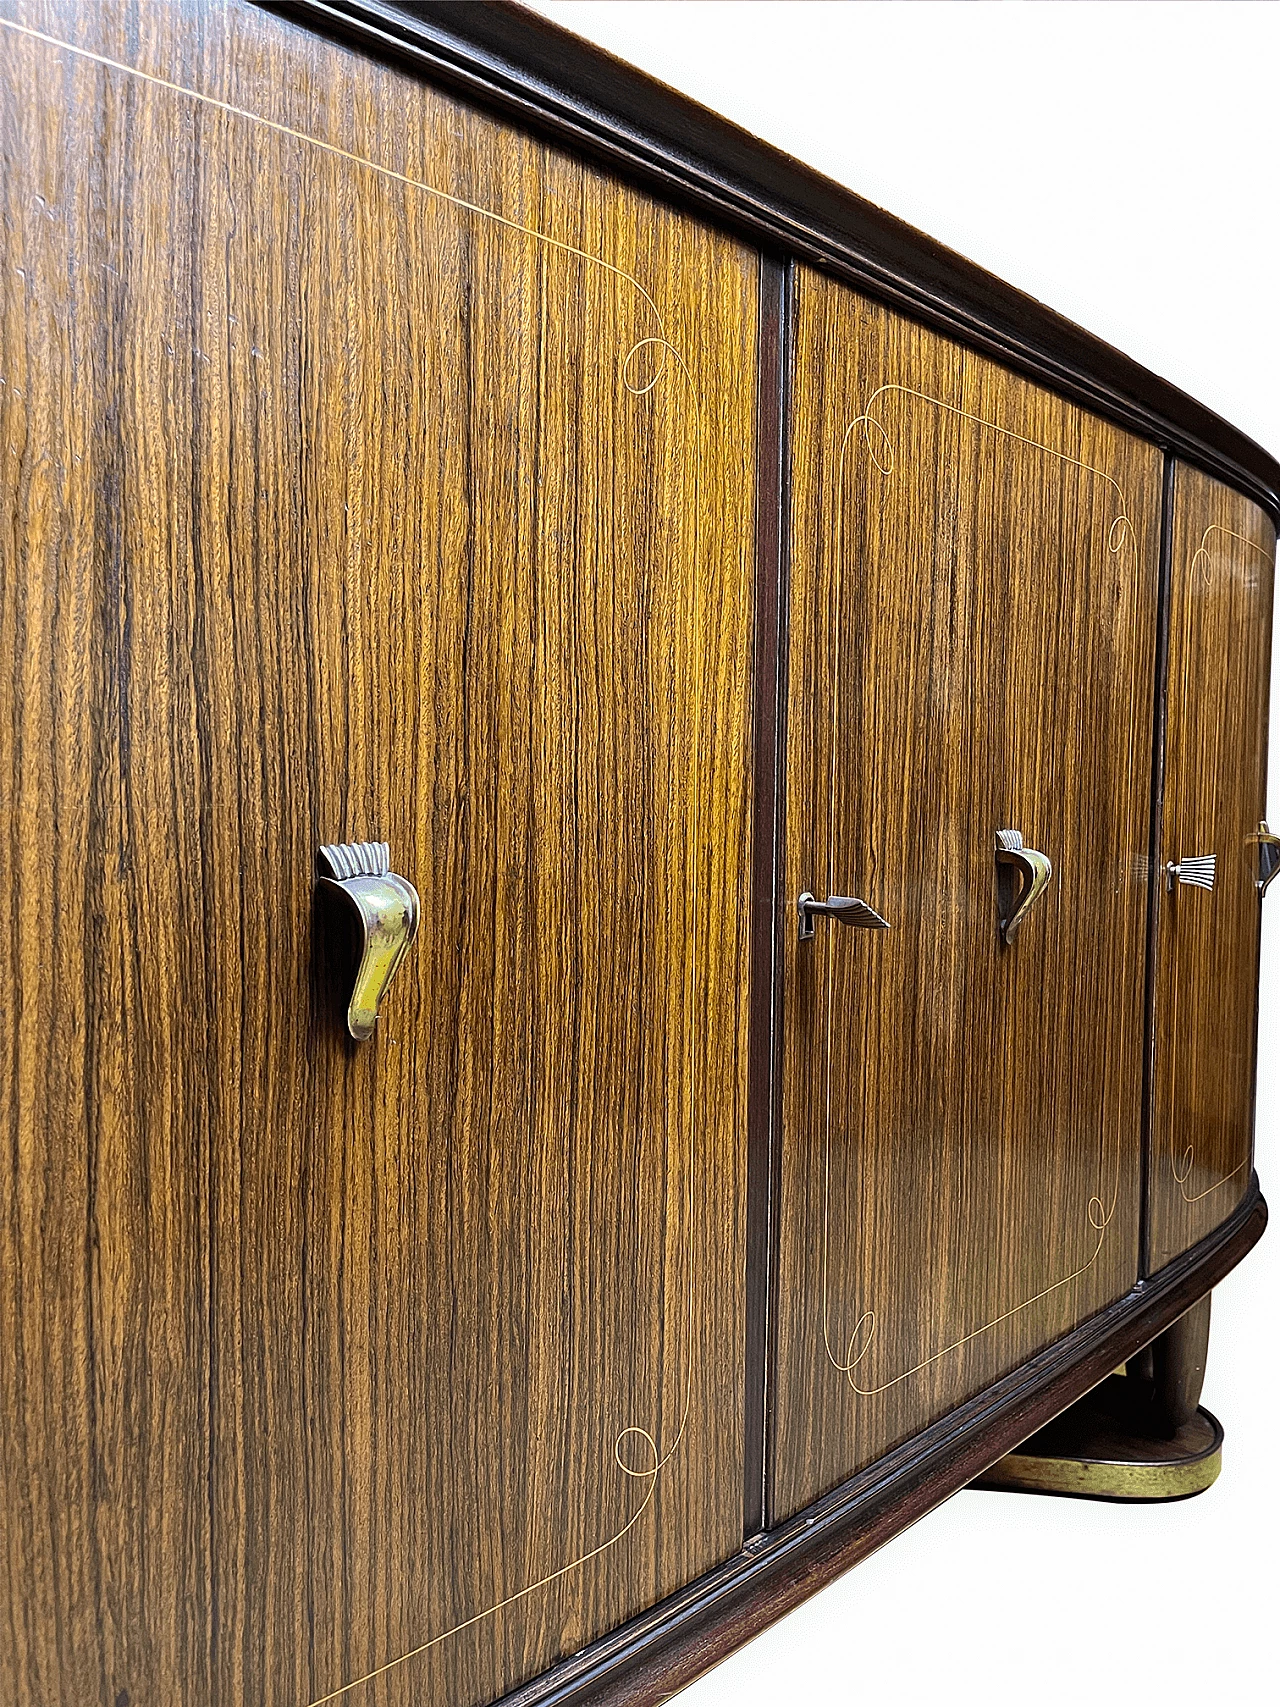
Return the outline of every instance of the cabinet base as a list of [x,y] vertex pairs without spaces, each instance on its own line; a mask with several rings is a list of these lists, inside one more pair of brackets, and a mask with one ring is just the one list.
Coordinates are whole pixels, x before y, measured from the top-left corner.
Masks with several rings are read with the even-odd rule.
[[1138,1429],[1128,1389],[1134,1384],[1131,1378],[1115,1374],[1015,1450],[1004,1457],[970,1485],[975,1488],[1133,1502],[1183,1499],[1205,1491],[1217,1478],[1221,1468],[1223,1429],[1215,1417],[1200,1407],[1169,1437],[1152,1437]]

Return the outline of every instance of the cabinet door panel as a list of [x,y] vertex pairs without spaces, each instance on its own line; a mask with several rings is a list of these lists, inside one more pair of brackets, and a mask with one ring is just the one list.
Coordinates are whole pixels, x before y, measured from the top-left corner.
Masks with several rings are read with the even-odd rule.
[[[1143,980],[1160,457],[1155,450],[814,274],[801,272],[796,291],[794,472],[787,768],[786,894],[855,893],[890,920],[890,930],[866,931],[820,922],[810,943],[785,926],[783,1143],[774,1511],[792,1513],[1128,1288],[1137,1276]],[[995,837],[1012,828],[1053,861],[1053,880],[1008,946],[998,931]]]
[[1275,530],[1260,508],[1200,471],[1179,464],[1175,476],[1171,565],[1161,866],[1198,854],[1216,855],[1215,887],[1161,886],[1157,940],[1149,1256],[1153,1270],[1193,1244],[1227,1217],[1248,1188],[1252,1147],[1259,932],[1258,845],[1253,838],[1265,814],[1267,697]]
[[[3,1273],[0,1698],[11,1703],[471,1703],[493,1699],[741,1545],[750,611],[757,264],[753,254],[476,112],[251,6],[29,5],[0,20],[4,171],[4,769],[17,827],[3,845],[8,988],[22,994],[6,1075]],[[422,925],[368,1044],[348,1041],[339,948],[311,894],[318,845],[377,838],[422,895]]]

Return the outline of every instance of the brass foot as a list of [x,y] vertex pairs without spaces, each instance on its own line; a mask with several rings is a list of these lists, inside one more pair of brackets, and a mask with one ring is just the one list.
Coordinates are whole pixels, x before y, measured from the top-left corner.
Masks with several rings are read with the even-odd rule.
[[1153,1501],[1183,1499],[1207,1490],[1221,1470],[1222,1426],[1212,1414],[1200,1407],[1169,1437],[1151,1437],[1135,1429],[1134,1398],[1127,1390],[1136,1383],[1134,1377],[1115,1375],[989,1469],[972,1487],[1120,1501]]
[[1214,1416],[1198,1406],[1207,1356],[1211,1300],[1206,1296],[1137,1356],[970,1485],[982,1488],[1126,1501],[1180,1500],[1208,1489],[1220,1473],[1223,1430]]

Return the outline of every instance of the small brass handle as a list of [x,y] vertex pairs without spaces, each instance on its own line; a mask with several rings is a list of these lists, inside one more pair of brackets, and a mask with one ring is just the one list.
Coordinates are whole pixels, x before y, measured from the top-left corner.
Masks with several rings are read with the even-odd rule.
[[1271,883],[1280,871],[1280,836],[1270,831],[1268,822],[1264,820],[1259,823],[1257,831],[1247,839],[1257,844],[1258,860],[1258,876],[1255,882],[1260,895],[1264,897]]
[[1216,876],[1216,855],[1184,857],[1177,862],[1169,862],[1165,867],[1167,889],[1172,892],[1178,884],[1210,890],[1214,888]]
[[420,913],[419,895],[411,883],[389,870],[389,846],[385,843],[330,844],[320,848],[318,888],[339,895],[356,916],[362,933],[361,955],[347,1012],[348,1030],[356,1041],[367,1040],[374,1031],[382,997],[417,933]]
[[[1005,829],[996,831],[995,853],[1000,914],[999,926],[1002,939],[1007,944],[1012,943],[1030,909],[1047,887],[1053,875],[1053,868],[1049,857],[1036,850],[1025,847],[1021,832]],[[1017,874],[1023,879],[1020,890],[1015,894],[1013,884],[1003,881],[1007,874]]]
[[808,941],[814,937],[814,916],[828,917],[849,927],[865,929],[890,929],[889,922],[865,902],[855,897],[833,896],[820,903],[810,892],[803,892],[797,900],[800,919],[799,941]]

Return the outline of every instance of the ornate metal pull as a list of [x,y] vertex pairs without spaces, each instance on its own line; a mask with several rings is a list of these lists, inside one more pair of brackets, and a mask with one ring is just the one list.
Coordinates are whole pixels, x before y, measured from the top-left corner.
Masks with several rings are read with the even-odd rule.
[[[1004,829],[996,831],[995,854],[997,870],[997,887],[1000,913],[999,926],[1002,939],[1007,944],[1012,943],[1031,907],[1048,886],[1053,874],[1052,862],[1044,853],[1025,847],[1020,831]],[[1019,875],[1022,879],[1021,887],[1016,893],[1013,883],[1006,880],[1010,875]]]
[[1270,831],[1267,820],[1259,822],[1257,831],[1247,839],[1257,844],[1258,860],[1258,876],[1255,882],[1260,896],[1264,896],[1270,884],[1280,870],[1280,836]]
[[815,935],[813,920],[815,916],[828,917],[849,927],[864,929],[890,929],[890,923],[865,902],[855,897],[832,896],[821,902],[808,892],[803,892],[797,902],[800,918],[799,941],[810,941]]
[[362,950],[346,1017],[350,1035],[358,1041],[368,1040],[375,1028],[380,1001],[416,934],[420,912],[419,896],[411,883],[389,870],[389,846],[385,843],[331,844],[320,848],[318,888],[338,894],[355,913],[362,935]]
[[1213,890],[1216,874],[1216,855],[1187,857],[1177,862],[1168,863],[1165,869],[1167,890],[1172,891],[1179,884]]

